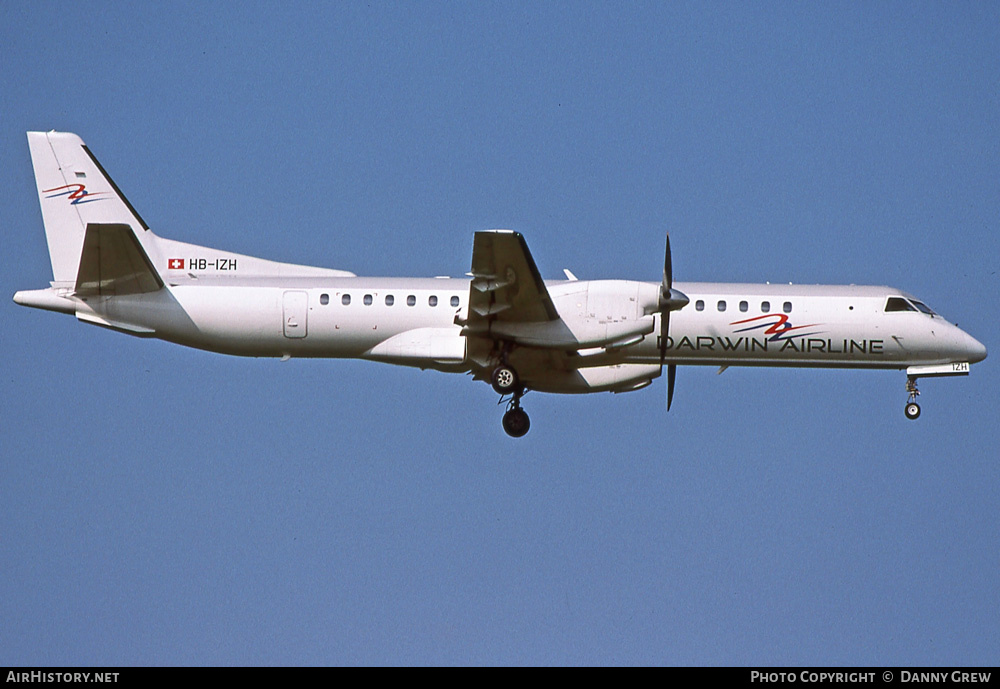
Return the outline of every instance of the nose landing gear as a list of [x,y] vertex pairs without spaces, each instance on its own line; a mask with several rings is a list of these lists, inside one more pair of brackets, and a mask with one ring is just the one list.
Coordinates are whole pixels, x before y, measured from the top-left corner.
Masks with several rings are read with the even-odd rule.
[[915,420],[920,416],[921,410],[920,406],[915,402],[920,393],[917,387],[917,378],[908,375],[906,385],[906,390],[909,395],[907,403],[904,410],[906,417],[911,420]]

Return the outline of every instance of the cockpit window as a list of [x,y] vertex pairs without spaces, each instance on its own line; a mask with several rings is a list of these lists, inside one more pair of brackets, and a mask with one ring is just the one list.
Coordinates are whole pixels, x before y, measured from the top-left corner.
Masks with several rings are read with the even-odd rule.
[[912,300],[912,304],[920,311],[924,313],[933,316],[937,314],[925,304],[921,302],[916,300]]
[[886,312],[892,312],[915,311],[916,309],[905,299],[898,297],[889,297],[884,310]]

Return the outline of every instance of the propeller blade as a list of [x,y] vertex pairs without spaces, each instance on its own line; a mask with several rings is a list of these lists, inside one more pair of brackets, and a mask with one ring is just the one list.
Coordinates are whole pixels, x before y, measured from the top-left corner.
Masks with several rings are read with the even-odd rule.
[[669,234],[667,233],[662,286],[663,285],[666,289],[667,294],[672,287],[672,265]]
[[676,364],[669,364],[667,370],[667,411],[669,412],[672,403],[672,399],[674,391],[676,372],[677,367]]
[[680,309],[688,303],[688,297],[681,292],[672,288],[672,261],[669,236],[668,234],[666,240],[666,246],[664,262],[663,276],[658,297],[658,303],[657,310],[661,313]]

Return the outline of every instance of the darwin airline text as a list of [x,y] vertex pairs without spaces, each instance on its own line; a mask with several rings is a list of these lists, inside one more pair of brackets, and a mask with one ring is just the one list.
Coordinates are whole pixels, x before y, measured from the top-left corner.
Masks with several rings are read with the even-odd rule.
[[667,350],[678,352],[690,351],[705,352],[785,352],[808,353],[884,355],[884,341],[880,339],[867,340],[816,338],[761,339],[749,337],[695,336],[691,337],[685,336],[678,340],[669,336],[667,342]]

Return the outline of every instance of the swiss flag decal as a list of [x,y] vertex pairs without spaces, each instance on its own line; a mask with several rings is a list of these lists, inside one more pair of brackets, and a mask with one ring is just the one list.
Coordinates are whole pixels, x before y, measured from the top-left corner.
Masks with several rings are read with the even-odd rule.
[[168,260],[168,269],[184,269],[184,259],[173,258]]

